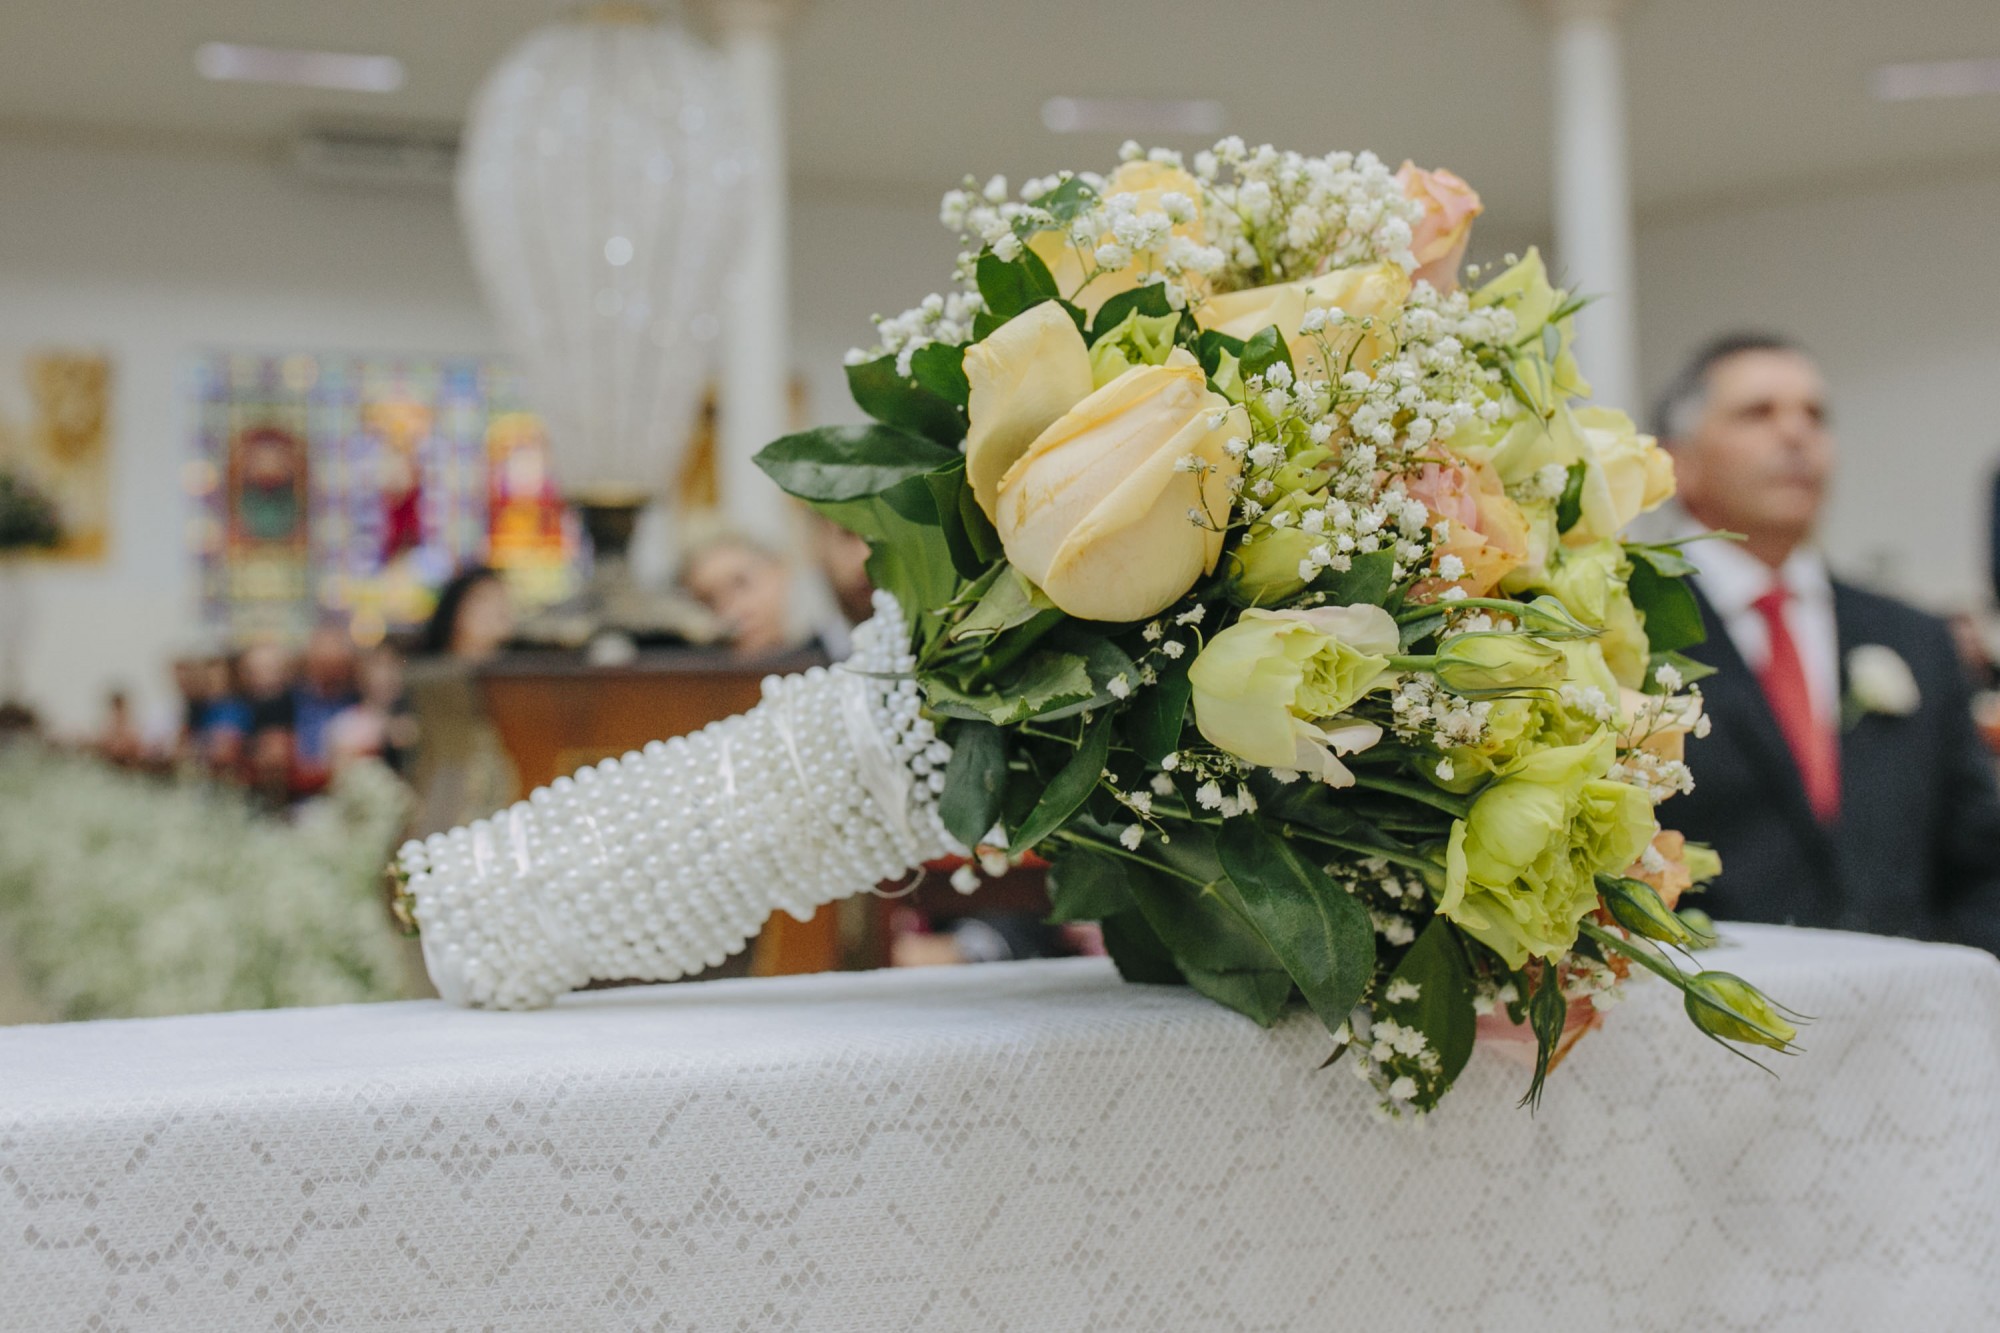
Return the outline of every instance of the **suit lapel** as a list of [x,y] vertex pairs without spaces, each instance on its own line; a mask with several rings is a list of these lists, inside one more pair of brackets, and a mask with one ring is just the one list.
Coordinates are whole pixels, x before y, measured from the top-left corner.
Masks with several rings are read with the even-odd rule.
[[[1891,754],[1883,754],[1880,742],[1889,737],[1880,720],[1862,716],[1850,727],[1842,724],[1839,743],[1843,819],[1840,826],[1846,833],[1860,833],[1881,782],[1893,779],[1897,769]],[[1843,712],[1851,685],[1846,666],[1855,647],[1873,641],[1864,609],[1846,586],[1837,582],[1833,585],[1839,659],[1839,690]]]
[[1830,864],[1833,853],[1833,840],[1814,814],[1795,760],[1754,673],[1741,655],[1723,623],[1701,589],[1698,578],[1691,581],[1709,634],[1706,642],[1691,650],[1689,655],[1715,668],[1716,674],[1701,683],[1715,730],[1733,739],[1768,782],[1773,801],[1809,847],[1817,849]]

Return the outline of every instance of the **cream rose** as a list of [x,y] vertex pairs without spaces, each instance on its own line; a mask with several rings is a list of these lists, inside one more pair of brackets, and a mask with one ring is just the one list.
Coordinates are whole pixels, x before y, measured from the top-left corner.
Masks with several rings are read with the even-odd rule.
[[1427,281],[1440,292],[1455,292],[1474,220],[1484,211],[1479,195],[1463,180],[1449,170],[1423,170],[1406,160],[1396,175],[1407,197],[1424,206],[1424,216],[1415,226],[1411,247],[1419,266],[1411,278]]
[[[1052,273],[1058,293],[1092,316],[1110,297],[1138,287],[1156,266],[1152,256],[1136,255],[1125,266],[1089,276],[1100,267],[1093,246],[1081,245],[1064,231],[1043,231],[1028,238],[1028,247]],[[1182,168],[1140,159],[1120,165],[1106,183],[1101,195],[1107,199],[1119,195],[1135,195],[1139,212],[1163,212],[1165,195],[1178,193],[1190,202],[1192,214],[1189,220],[1173,225],[1172,235],[1198,240],[1202,235],[1200,208],[1203,195],[1199,182]],[[1099,246],[1114,240],[1108,233],[1096,239]]]
[[1089,620],[1128,621],[1155,615],[1183,595],[1219,559],[1230,501],[1229,484],[1241,467],[1223,448],[1228,438],[1248,432],[1240,410],[1207,388],[1205,373],[1190,354],[1177,349],[1162,366],[1137,366],[1085,397],[1039,435],[999,481],[992,515],[1008,560],[1070,615]]
[[1301,333],[1307,311],[1335,309],[1354,319],[1373,318],[1377,327],[1364,332],[1352,325],[1327,325],[1326,336],[1343,371],[1347,366],[1366,371],[1393,346],[1387,326],[1410,296],[1410,277],[1393,264],[1339,269],[1317,277],[1212,296],[1195,310],[1197,322],[1205,328],[1244,340],[1273,325],[1286,340],[1296,372],[1316,378],[1330,378],[1317,339]]
[[1582,439],[1585,468],[1579,520],[1563,537],[1566,545],[1581,546],[1617,537],[1637,516],[1656,508],[1676,492],[1672,457],[1649,435],[1640,434],[1627,414],[1608,408],[1586,407],[1573,411]]
[[967,479],[981,508],[993,518],[1000,480],[1042,432],[1093,391],[1091,355],[1073,321],[1060,304],[1049,300],[1015,317],[964,353],[963,366],[970,388],[966,445]]

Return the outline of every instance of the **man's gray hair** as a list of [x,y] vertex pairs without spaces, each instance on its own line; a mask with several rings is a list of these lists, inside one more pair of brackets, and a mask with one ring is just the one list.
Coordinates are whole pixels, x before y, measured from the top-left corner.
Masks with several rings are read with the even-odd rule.
[[1753,352],[1788,352],[1805,354],[1805,348],[1795,340],[1779,334],[1741,330],[1719,336],[1706,343],[1682,366],[1656,401],[1651,424],[1652,431],[1663,444],[1684,439],[1696,429],[1706,405],[1710,375],[1717,365],[1738,355]]

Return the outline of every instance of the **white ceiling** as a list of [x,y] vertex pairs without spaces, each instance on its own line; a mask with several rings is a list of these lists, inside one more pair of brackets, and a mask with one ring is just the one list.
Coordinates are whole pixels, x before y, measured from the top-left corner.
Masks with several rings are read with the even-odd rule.
[[[1525,230],[1546,218],[1549,137],[1547,27],[1525,0],[806,0],[790,26],[790,121],[795,174],[805,188],[933,197],[964,172],[1022,174],[1108,162],[1114,136],[1053,136],[1038,121],[1041,101],[1055,94],[1213,97],[1225,105],[1230,131],[1305,149],[1354,146],[1459,169],[1486,193],[1492,218]],[[571,6],[556,0],[0,0],[0,135],[83,134],[265,150],[311,115],[455,122],[481,74],[521,32]],[[1627,19],[1630,122],[1637,192],[1643,210],[1680,209],[1716,199],[1787,193],[1872,174],[2000,170],[2000,96],[1884,105],[1867,96],[1867,72],[1879,62],[2000,53],[2000,0],[1640,0]],[[208,39],[394,54],[409,67],[406,88],[387,96],[203,83],[192,71],[192,51]]]

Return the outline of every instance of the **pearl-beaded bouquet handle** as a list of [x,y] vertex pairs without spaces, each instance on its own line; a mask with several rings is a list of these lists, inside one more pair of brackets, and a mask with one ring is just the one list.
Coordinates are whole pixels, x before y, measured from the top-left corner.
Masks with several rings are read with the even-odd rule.
[[427,969],[442,998],[459,1005],[508,1009],[541,1007],[595,979],[672,980],[715,965],[742,949],[771,913],[782,908],[803,921],[824,903],[864,892],[931,859],[965,850],[939,822],[936,804],[950,752],[921,714],[906,621],[892,596],[877,594],[875,616],[857,629],[849,662],[763,681],[761,702],[746,713],[559,779],[491,818],[403,845],[395,863],[405,910],[419,928]]

